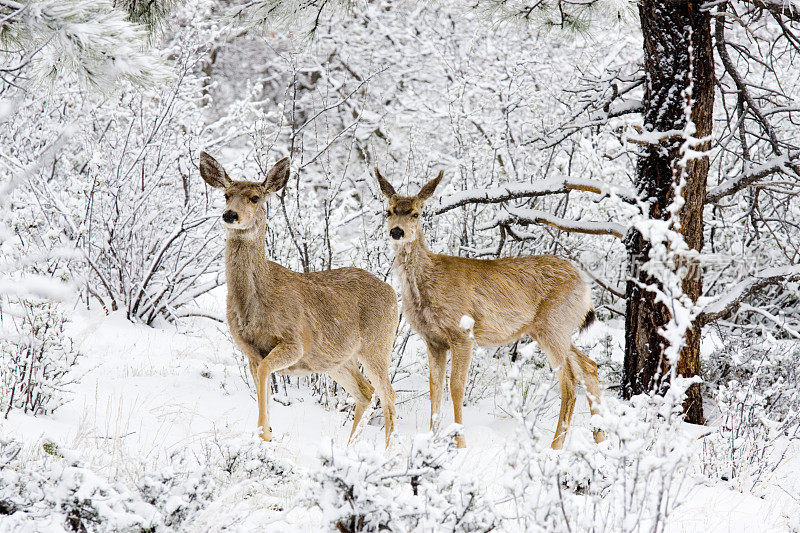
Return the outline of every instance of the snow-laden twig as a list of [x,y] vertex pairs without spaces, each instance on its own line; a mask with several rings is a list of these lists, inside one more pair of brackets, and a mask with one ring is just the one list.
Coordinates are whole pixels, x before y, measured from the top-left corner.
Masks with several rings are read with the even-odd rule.
[[117,7],[116,3],[108,0],[75,0],[68,2],[48,0],[37,0],[23,3],[10,0],[3,0],[0,4],[0,16],[3,20],[4,42],[13,43],[24,52],[32,67],[32,81],[39,82],[49,79],[74,76],[88,86],[114,90],[123,79],[142,85],[152,84],[169,78],[169,71],[157,54],[147,48],[147,32],[144,27],[130,21],[127,13]]

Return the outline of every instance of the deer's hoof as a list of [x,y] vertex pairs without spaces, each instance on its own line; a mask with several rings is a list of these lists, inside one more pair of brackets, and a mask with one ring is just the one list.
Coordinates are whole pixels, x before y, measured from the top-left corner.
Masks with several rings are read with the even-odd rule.
[[595,442],[598,444],[606,440],[606,436],[604,431],[600,430],[596,430],[594,433]]

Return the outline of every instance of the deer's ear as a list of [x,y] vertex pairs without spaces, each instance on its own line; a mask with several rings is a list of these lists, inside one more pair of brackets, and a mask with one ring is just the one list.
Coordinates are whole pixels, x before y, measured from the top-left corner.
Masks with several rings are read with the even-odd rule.
[[262,184],[268,192],[276,192],[282,189],[286,184],[290,175],[290,158],[287,156],[276,163],[268,172]]
[[437,187],[441,181],[445,172],[442,169],[436,177],[424,185],[418,194],[417,197],[423,201],[429,199],[434,193]]
[[232,183],[223,167],[219,162],[206,152],[202,151],[200,154],[200,173],[205,182],[211,186],[217,188],[226,188]]
[[396,197],[396,192],[392,185],[381,175],[377,166],[374,167],[374,172],[379,184],[382,194],[388,198]]

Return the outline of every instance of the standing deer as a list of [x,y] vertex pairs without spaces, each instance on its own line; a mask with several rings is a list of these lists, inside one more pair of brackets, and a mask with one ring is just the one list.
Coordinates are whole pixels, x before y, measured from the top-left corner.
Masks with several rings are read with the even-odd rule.
[[[292,375],[305,375],[312,372],[326,372],[355,399],[354,423],[350,435],[350,440],[375,390],[370,382],[377,388],[385,418],[386,445],[394,428],[395,398],[388,371],[398,322],[397,298],[393,288],[366,271],[354,267],[300,274],[265,258],[268,196],[284,187],[289,177],[290,162],[288,157],[281,160],[268,172],[263,182],[231,180],[222,166],[206,152],[200,152],[200,174],[207,184],[224,190],[226,205],[222,218],[226,232],[227,321],[234,341],[247,357],[256,388],[262,439],[269,441],[272,435],[269,419],[270,374],[276,372]],[[362,364],[369,380],[359,371],[358,362]]]
[[[571,336],[576,330],[588,327],[595,318],[589,286],[580,271],[567,261],[550,255],[482,260],[433,253],[427,247],[420,222],[424,204],[434,193],[443,176],[443,172],[425,185],[416,196],[400,196],[375,166],[375,174],[382,192],[388,200],[388,232],[395,249],[395,269],[401,282],[403,310],[410,324],[426,341],[430,371],[431,428],[436,429],[444,384],[447,350],[451,352],[451,390],[455,422],[461,424],[464,392],[474,341],[480,346],[495,346],[511,343],[526,334],[538,342],[558,376],[561,390],[561,407],[552,448],[562,449],[574,408],[576,382],[583,379],[587,390],[591,413],[596,414],[600,395],[596,364],[571,343]],[[602,431],[595,431],[595,442],[606,440]],[[466,446],[462,435],[456,440],[459,447]]]

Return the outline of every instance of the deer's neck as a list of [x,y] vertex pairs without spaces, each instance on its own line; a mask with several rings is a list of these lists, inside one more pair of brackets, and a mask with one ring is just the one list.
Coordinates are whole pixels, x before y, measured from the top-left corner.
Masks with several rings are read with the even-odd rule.
[[270,273],[274,264],[266,259],[265,248],[265,232],[256,230],[250,236],[245,232],[236,232],[230,229],[226,241],[226,274],[229,296],[244,297],[255,295],[257,291],[262,292],[269,287],[271,278]]
[[414,241],[401,244],[395,246],[395,258],[394,267],[398,274],[402,285],[403,291],[416,300],[421,298],[431,272],[432,260],[432,254],[427,246],[421,230]]

